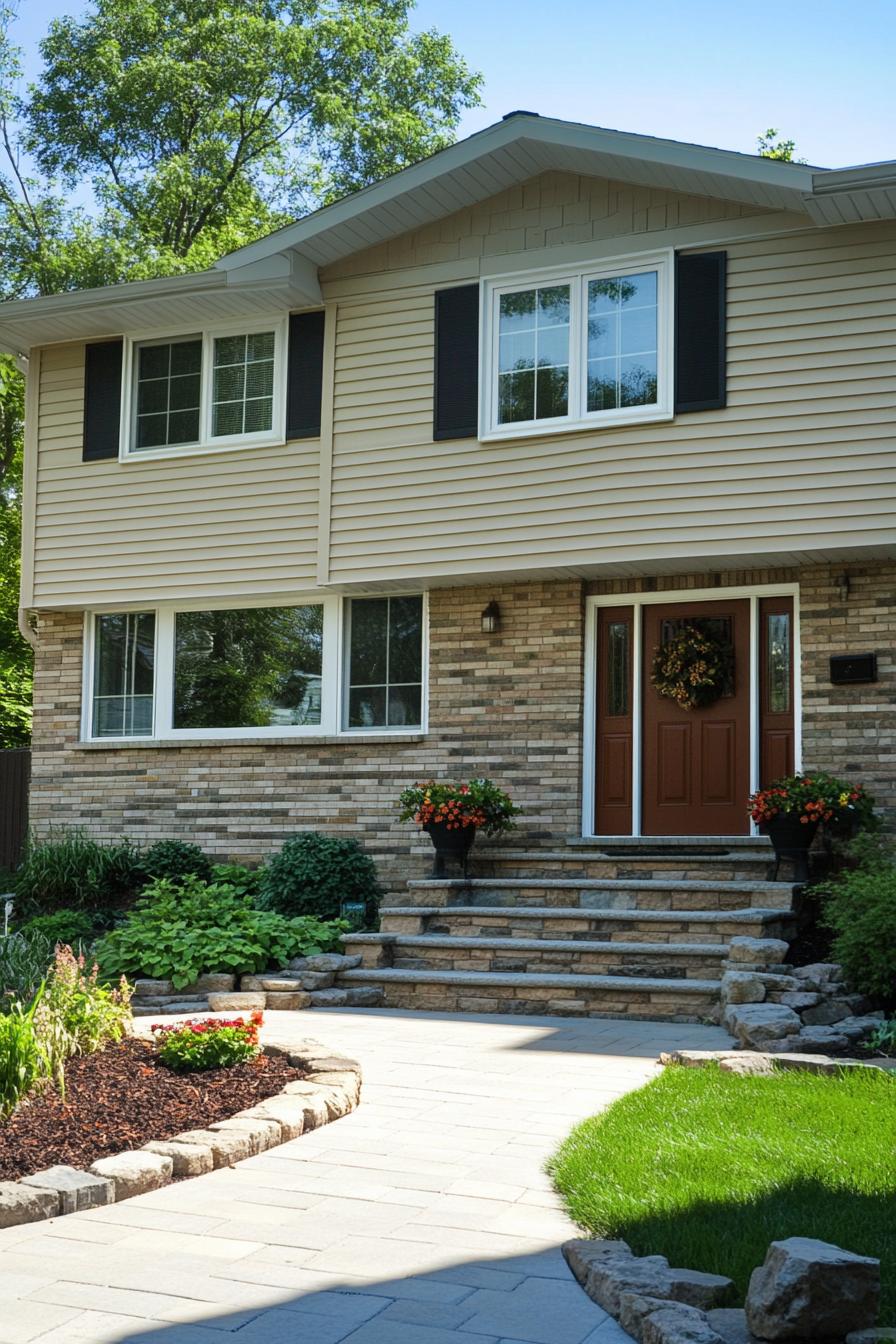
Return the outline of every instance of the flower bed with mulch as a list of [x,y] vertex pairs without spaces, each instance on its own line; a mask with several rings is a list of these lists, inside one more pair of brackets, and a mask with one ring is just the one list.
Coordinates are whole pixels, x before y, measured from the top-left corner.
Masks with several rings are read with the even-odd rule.
[[306,1075],[280,1055],[262,1055],[236,1066],[183,1074],[173,1072],[159,1062],[153,1045],[145,1040],[127,1038],[96,1053],[70,1058],[65,1067],[65,1101],[51,1089],[24,1103],[0,1129],[0,1180],[13,1180],[57,1164],[87,1169],[93,1162],[152,1141],[169,1139],[182,1132],[222,1120],[280,1093],[287,1084]]

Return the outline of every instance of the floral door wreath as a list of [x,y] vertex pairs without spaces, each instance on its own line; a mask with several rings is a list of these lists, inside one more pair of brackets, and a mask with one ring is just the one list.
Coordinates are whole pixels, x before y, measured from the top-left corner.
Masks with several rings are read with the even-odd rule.
[[714,703],[725,691],[730,682],[734,660],[733,649],[730,641],[697,624],[688,624],[654,651],[651,680],[659,695],[673,700],[685,709],[705,708]]

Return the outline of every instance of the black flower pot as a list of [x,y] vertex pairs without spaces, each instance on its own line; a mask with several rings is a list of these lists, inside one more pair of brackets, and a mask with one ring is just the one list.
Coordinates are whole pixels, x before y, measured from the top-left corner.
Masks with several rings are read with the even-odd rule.
[[818,821],[803,822],[797,813],[782,813],[761,825],[760,830],[771,838],[776,858],[773,880],[777,879],[781,862],[792,863],[794,883],[803,884],[809,882],[809,851],[818,829]]
[[423,828],[430,837],[435,850],[435,854],[432,872],[434,878],[446,877],[446,862],[450,861],[461,866],[464,878],[467,877],[468,856],[476,837],[476,827],[472,825],[449,828],[446,822],[427,823]]

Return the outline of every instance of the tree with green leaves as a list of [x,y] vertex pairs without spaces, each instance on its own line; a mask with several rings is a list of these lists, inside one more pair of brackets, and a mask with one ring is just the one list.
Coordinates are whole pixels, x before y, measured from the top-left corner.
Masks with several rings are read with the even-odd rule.
[[794,159],[795,141],[791,139],[779,139],[780,132],[777,128],[771,127],[757,137],[757,152],[760,157],[781,161],[802,164],[807,161],[801,159]]
[[[54,19],[40,47],[44,67],[38,84],[22,89],[20,56],[8,34],[17,12],[13,0],[0,0],[0,237],[0,300],[204,269],[221,256],[324,204],[415,162],[452,141],[462,110],[478,103],[481,81],[442,33],[411,29],[413,0],[114,0],[91,0],[84,16]],[[11,362],[4,361],[0,386],[0,744],[26,731],[31,651],[16,629],[22,414],[22,381]],[[74,205],[87,191],[91,205]]]

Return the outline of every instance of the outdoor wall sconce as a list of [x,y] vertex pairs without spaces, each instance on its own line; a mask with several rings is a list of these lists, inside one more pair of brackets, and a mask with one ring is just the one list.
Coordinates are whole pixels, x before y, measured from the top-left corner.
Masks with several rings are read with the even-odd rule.
[[483,610],[481,614],[481,629],[484,634],[494,634],[498,632],[500,628],[500,609],[498,603],[492,599]]
[[844,572],[837,576],[835,582],[840,602],[846,603],[850,594],[850,579],[848,573]]

